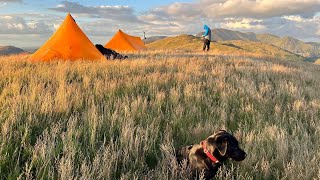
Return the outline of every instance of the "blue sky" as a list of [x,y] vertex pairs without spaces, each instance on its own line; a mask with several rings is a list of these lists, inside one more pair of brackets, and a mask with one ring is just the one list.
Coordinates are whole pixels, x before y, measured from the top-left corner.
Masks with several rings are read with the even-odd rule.
[[[137,13],[146,11],[146,10],[160,6],[167,5],[171,3],[178,2],[192,2],[192,0],[161,0],[157,1],[145,0],[99,0],[95,1],[81,0],[73,1],[73,2],[77,2],[83,5],[90,6],[96,6],[109,5],[111,6],[120,5],[133,7],[137,12]],[[1,9],[1,14],[8,13],[27,13],[36,12],[34,11],[41,13],[47,12],[47,9],[55,6],[61,2],[63,1],[49,0],[41,0],[43,1],[35,0],[26,0],[22,3],[7,3],[11,0],[6,1],[8,2],[3,2],[0,0],[0,5],[6,3],[6,7]]]
[[55,32],[62,22],[68,11],[72,13],[78,24],[91,40],[94,43],[105,44],[119,28],[130,34],[138,36],[142,36],[143,31],[147,32],[147,36],[162,35],[175,36],[183,33],[190,34],[195,34],[201,31],[203,24],[207,24],[213,28],[224,28],[243,32],[270,33],[280,36],[291,36],[306,41],[313,41],[320,42],[320,0],[261,0],[257,1],[247,0],[163,0],[159,1],[143,0],[98,0],[94,1],[86,0],[71,1],[37,0],[0,0],[0,45],[12,45],[20,47],[39,47]]

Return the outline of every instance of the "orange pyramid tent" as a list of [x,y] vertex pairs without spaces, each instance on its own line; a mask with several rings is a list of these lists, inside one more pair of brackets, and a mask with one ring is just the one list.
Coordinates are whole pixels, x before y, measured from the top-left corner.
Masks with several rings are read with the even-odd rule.
[[120,30],[113,36],[113,37],[105,46],[105,48],[108,48],[117,51],[138,51],[146,49],[146,47],[144,43],[141,39],[140,37],[137,37],[129,35]]
[[48,61],[56,59],[60,60],[71,61],[82,59],[89,60],[96,60],[105,59],[103,55],[100,52],[92,43],[79,27],[76,23],[72,16],[69,13],[60,27],[44,45],[32,55],[29,59],[33,61]]

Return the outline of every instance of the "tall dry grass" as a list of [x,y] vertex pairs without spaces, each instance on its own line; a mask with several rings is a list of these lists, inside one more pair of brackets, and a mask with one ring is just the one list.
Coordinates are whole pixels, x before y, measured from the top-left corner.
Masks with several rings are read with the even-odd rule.
[[189,53],[183,56],[172,53],[155,52],[151,53],[146,52],[132,55],[133,59],[126,61],[33,63],[26,61],[26,56],[0,57],[0,179],[172,179],[189,179],[190,169],[186,166],[178,167],[174,157],[175,148],[199,142],[218,129],[225,129],[234,134],[240,141],[248,156],[246,160],[240,163],[230,161],[218,172],[217,179],[320,179],[320,173],[320,79],[320,67],[307,63],[238,57],[216,56]]

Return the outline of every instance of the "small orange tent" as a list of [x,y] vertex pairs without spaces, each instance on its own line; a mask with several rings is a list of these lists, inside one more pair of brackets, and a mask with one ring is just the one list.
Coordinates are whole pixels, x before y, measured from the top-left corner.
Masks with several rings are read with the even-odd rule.
[[117,51],[137,51],[146,49],[146,47],[144,43],[141,39],[140,37],[137,37],[129,35],[119,30],[114,36],[105,46],[105,48],[108,48]]
[[56,59],[68,61],[72,61],[80,59],[91,60],[97,60],[104,59],[104,57],[96,47],[92,43],[79,27],[76,23],[72,16],[69,13],[60,27],[44,45],[32,55],[29,59],[33,61],[48,61]]

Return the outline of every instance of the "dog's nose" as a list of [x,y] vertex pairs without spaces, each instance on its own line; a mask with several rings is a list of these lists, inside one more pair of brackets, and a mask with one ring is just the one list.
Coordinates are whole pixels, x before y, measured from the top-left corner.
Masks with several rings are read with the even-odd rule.
[[241,161],[245,159],[247,156],[246,152],[242,151],[239,155]]

